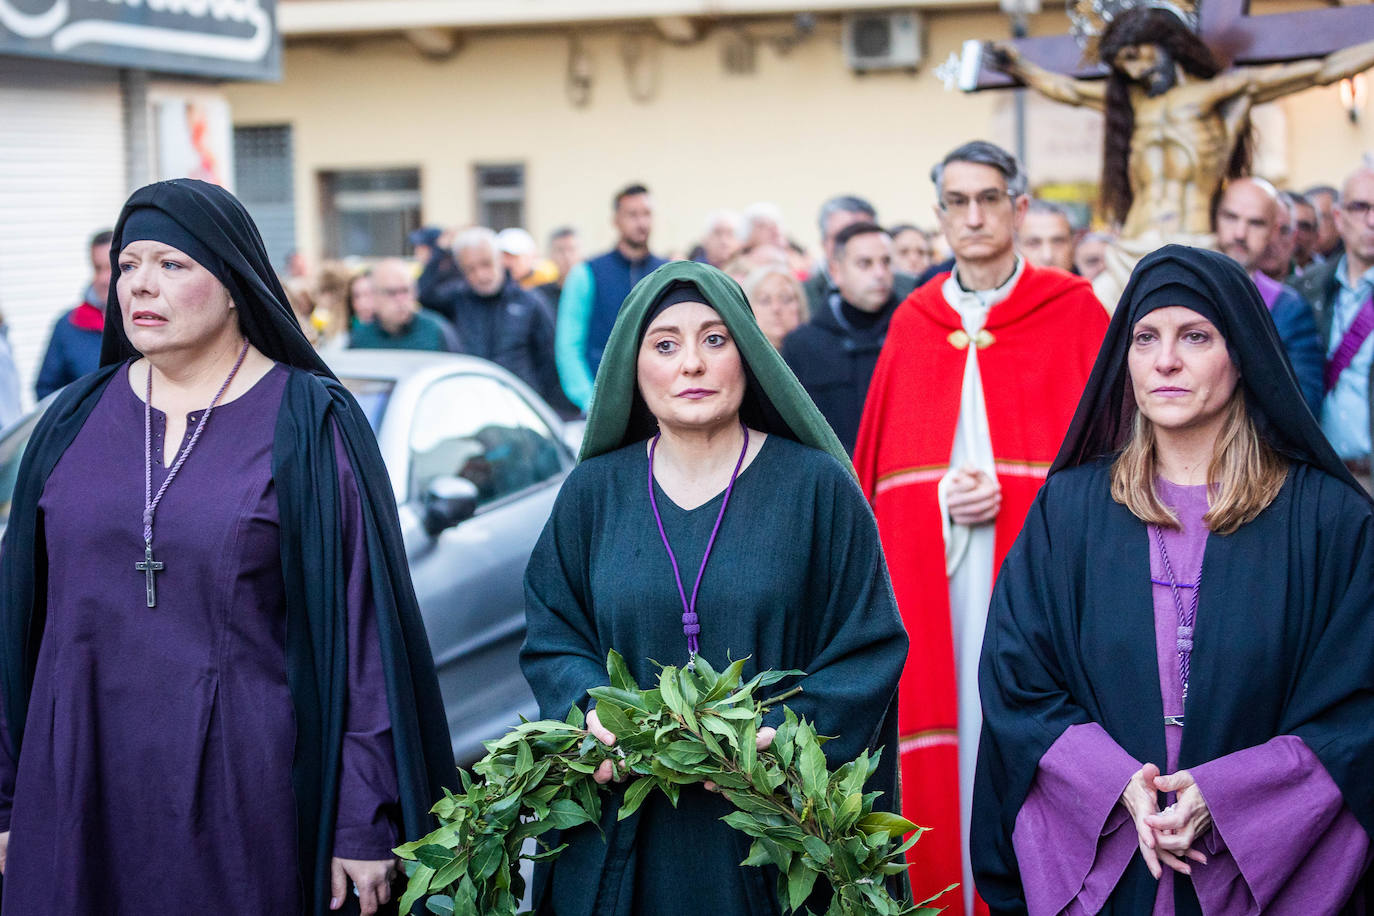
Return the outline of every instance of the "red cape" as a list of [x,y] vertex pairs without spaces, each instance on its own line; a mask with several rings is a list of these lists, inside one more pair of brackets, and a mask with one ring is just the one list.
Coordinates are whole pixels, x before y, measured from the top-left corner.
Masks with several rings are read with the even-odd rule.
[[[937,485],[948,469],[959,411],[968,342],[959,316],[943,297],[944,273],[923,285],[898,307],[874,373],[861,424],[854,460],[861,484],[874,509],[898,604],[912,644],[898,692],[903,816],[931,829],[911,851],[911,880],[918,899],[962,879],[957,748],[957,696],[948,585]],[[1002,502],[996,524],[995,570],[1001,565],[1060,446],[1105,334],[1109,318],[1086,280],[1061,271],[1027,265],[1009,297],[991,308],[980,347],[979,363]],[[941,901],[953,916],[963,913],[962,894],[953,892]]]

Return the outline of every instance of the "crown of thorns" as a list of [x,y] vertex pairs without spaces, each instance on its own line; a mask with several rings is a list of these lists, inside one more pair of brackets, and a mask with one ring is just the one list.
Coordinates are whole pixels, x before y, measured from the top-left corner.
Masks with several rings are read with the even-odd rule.
[[1187,27],[1196,33],[1198,26],[1198,4],[1192,0],[1077,0],[1069,6],[1068,14],[1071,21],[1071,34],[1083,50],[1084,61],[1094,61],[1098,59],[1102,36],[1110,24],[1121,15],[1136,9],[1158,9],[1174,14]]

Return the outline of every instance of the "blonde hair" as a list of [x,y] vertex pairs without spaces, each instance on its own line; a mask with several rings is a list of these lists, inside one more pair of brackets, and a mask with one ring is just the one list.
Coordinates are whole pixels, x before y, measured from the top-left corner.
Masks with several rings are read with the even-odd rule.
[[[1202,519],[1209,530],[1220,535],[1230,534],[1254,519],[1275,500],[1286,478],[1290,463],[1262,439],[1246,409],[1242,388],[1238,386],[1230,401],[1208,467],[1209,509]],[[1111,472],[1111,497],[1144,522],[1170,528],[1181,528],[1179,518],[1159,497],[1155,483],[1158,474],[1154,425],[1137,409],[1134,418],[1131,438],[1113,464]]]

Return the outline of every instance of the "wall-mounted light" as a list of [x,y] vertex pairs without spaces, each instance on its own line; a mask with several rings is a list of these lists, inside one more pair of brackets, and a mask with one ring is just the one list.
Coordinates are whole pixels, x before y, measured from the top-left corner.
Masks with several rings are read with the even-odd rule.
[[1352,124],[1358,123],[1360,113],[1364,108],[1367,98],[1367,84],[1364,74],[1356,74],[1355,76],[1341,80],[1339,85],[1340,101]]

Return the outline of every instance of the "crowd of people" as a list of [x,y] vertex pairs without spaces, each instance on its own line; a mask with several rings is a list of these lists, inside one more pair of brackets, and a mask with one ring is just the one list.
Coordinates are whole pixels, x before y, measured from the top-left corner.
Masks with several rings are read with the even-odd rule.
[[[1167,245],[1137,263],[1118,301],[1103,302],[1092,283],[1120,253],[1111,234],[1075,227],[1065,207],[1031,197],[1024,167],[1000,146],[973,140],[932,167],[935,230],[882,222],[870,201],[842,194],[820,204],[818,257],[810,259],[770,204],[713,213],[690,250],[655,254],[653,194],[632,183],[608,201],[615,245],[585,258],[577,229],[555,229],[543,254],[525,229],[417,229],[413,257],[279,280],[237,200],[191,181],[136,192],[115,230],[92,238],[93,285],[55,328],[37,394],[66,386],[20,482],[0,564],[0,676],[11,756],[0,754],[0,811],[14,810],[15,853],[0,865],[23,899],[78,913],[101,870],[54,889],[35,846],[84,862],[89,836],[53,833],[71,799],[100,797],[98,772],[136,773],[136,754],[89,748],[72,736],[97,720],[73,695],[122,697],[101,728],[127,728],[148,685],[102,667],[81,648],[105,629],[131,651],[150,618],[101,617],[105,592],[139,559],[137,599],[189,619],[166,653],[186,670],[175,721],[228,747],[243,728],[277,736],[268,759],[230,757],[206,778],[187,747],[184,797],[215,812],[235,808],[234,775],[253,766],[287,774],[223,828],[235,870],[273,873],[263,892],[333,908],[351,881],[368,913],[390,896],[387,845],[421,826],[428,795],[450,783],[428,665],[390,501],[370,494],[386,477],[347,396],[333,384],[319,352],[342,347],[456,351],[500,363],[566,417],[587,417],[580,464],[565,483],[526,573],[528,632],[521,664],[546,717],[582,705],[592,735],[616,743],[586,700],[613,648],[643,684],[657,661],[807,670],[795,709],[818,724],[831,765],[884,745],[880,804],[930,828],[910,854],[917,897],[957,882],[948,912],[1337,912],[1361,893],[1374,825],[1374,512],[1369,501],[1374,344],[1374,168],[1296,195],[1257,176],[1230,180],[1213,205],[1215,250]],[[768,912],[769,885],[738,864],[748,844],[718,822],[730,806],[703,786],[684,786],[676,809],[657,797],[622,824],[613,795],[600,823],[564,831],[565,852],[536,870],[536,911],[679,914]],[[88,813],[90,836],[119,835],[120,849],[180,828],[153,797]],[[196,653],[227,638],[273,657],[219,699],[202,689]],[[247,606],[272,593],[267,629],[224,636],[222,616],[185,609],[223,578],[223,558],[237,561],[220,600]],[[140,425],[146,463],[90,507],[80,474],[136,447]],[[684,896],[674,883],[681,849],[710,857],[713,881]],[[199,864],[172,890],[189,901],[224,875]],[[228,544],[195,523],[210,512],[245,536]],[[280,564],[322,541],[332,568]],[[291,760],[291,715],[313,743]],[[83,570],[60,589],[43,579],[71,562]],[[77,792],[51,781],[74,767],[89,776]],[[34,641],[32,622],[74,620]],[[757,731],[763,749],[782,720],[778,712]],[[271,843],[238,843],[265,822]],[[141,538],[119,527],[141,513]],[[184,483],[167,490],[194,449]],[[262,708],[232,705],[268,693]]]

